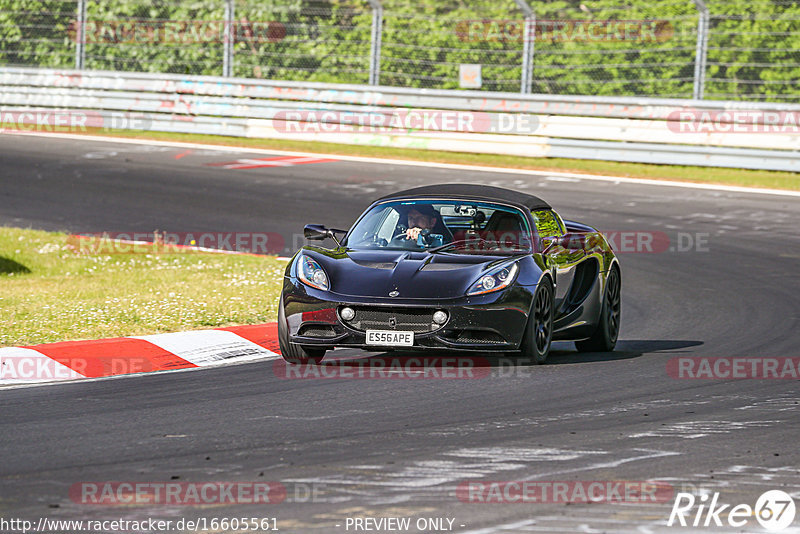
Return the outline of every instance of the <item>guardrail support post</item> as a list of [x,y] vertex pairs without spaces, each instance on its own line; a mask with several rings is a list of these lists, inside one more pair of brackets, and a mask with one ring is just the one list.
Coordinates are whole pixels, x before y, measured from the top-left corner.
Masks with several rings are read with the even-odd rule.
[[369,81],[369,85],[379,85],[380,75],[381,46],[383,15],[383,8],[380,0],[369,0],[372,11],[371,45],[370,54]]
[[520,92],[524,94],[530,94],[532,89],[533,64],[535,45],[536,17],[535,14],[528,4],[526,0],[515,0],[520,9],[522,10],[525,16],[524,24],[523,43],[523,57]]
[[234,52],[235,36],[235,18],[234,0],[225,0],[224,44],[223,59],[223,77],[233,77]]
[[699,100],[704,98],[704,89],[705,81],[708,46],[709,18],[710,19],[709,9],[703,0],[695,0],[695,4],[698,10],[699,14],[697,30],[697,37],[694,78],[693,95],[694,99]]
[[85,59],[86,27],[86,0],[78,0],[77,7],[77,25],[76,38],[75,67],[76,70],[80,70],[84,69]]

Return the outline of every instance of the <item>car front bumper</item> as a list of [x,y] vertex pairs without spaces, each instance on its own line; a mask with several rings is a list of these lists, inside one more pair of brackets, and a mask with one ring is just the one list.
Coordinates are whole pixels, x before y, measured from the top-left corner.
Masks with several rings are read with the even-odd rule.
[[[406,299],[345,296],[308,287],[295,278],[285,277],[280,305],[284,307],[290,341],[304,346],[337,347],[352,347],[379,352],[395,349],[411,350],[500,351],[518,351],[526,325],[535,287],[513,286],[496,292],[470,297],[466,296],[452,299]],[[414,331],[414,345],[398,347],[366,344],[366,329],[394,331]],[[345,305],[357,310],[357,319],[349,321],[342,320],[339,312]],[[436,310],[444,310],[449,317],[443,325],[434,325],[430,319]]]

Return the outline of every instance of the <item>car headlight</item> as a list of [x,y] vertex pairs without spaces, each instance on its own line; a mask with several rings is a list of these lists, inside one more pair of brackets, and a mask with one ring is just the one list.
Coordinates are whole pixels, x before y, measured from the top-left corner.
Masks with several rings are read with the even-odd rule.
[[518,270],[518,264],[514,263],[510,265],[502,265],[491,270],[481,276],[467,291],[467,295],[477,295],[500,290],[508,286],[513,282]]
[[307,285],[322,290],[329,290],[329,285],[328,277],[325,272],[319,264],[309,256],[301,255],[298,259],[297,273],[300,280]]

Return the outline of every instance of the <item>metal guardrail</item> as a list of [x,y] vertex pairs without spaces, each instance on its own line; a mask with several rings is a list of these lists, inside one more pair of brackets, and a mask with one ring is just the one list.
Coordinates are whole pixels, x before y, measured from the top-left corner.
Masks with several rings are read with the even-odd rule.
[[[540,157],[550,157],[794,171],[800,171],[800,132],[771,132],[763,128],[767,112],[777,117],[800,116],[800,105],[793,104],[612,97],[592,97],[434,90],[157,74],[15,68],[1,68],[0,73],[0,120],[4,111],[22,111],[34,109],[90,110],[110,124],[119,113],[138,113],[137,127],[157,131],[303,140]],[[414,111],[434,113],[443,110],[470,114],[483,127],[465,130],[441,122],[425,129],[388,127],[369,129],[336,128],[359,116],[361,120]],[[719,122],[765,130],[756,135],[732,131],[680,132],[676,114],[726,113]],[[526,127],[499,128],[503,121],[522,124]]]

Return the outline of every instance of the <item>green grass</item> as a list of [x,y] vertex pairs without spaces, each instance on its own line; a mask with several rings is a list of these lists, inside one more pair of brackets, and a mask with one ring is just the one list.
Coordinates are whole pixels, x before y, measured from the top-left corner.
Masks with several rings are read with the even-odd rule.
[[269,322],[275,321],[285,262],[269,256],[261,257],[204,253],[147,254],[143,253],[102,255],[76,253],[69,243],[66,234],[5,227],[0,227],[0,346],[17,346],[71,340],[146,334]]
[[744,170],[740,169],[611,162],[595,160],[523,157],[392,148],[386,147],[265,139],[237,138],[198,134],[182,134],[151,132],[112,131],[101,134],[121,137],[224,145],[251,148],[311,152],[342,155],[387,158],[431,162],[464,164],[535,170],[569,172],[703,183],[792,190],[800,190],[800,174],[791,172]]

